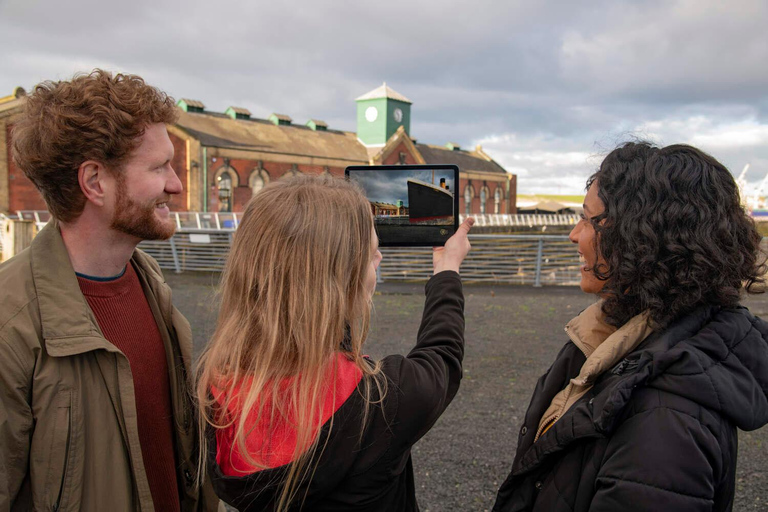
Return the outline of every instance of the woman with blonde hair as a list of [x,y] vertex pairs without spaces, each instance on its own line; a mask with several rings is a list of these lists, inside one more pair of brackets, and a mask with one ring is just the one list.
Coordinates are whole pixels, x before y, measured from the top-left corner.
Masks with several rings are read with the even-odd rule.
[[222,300],[217,327],[199,362],[197,380],[201,431],[208,431],[200,442],[217,495],[243,512],[268,510],[399,511],[417,510],[410,447],[432,427],[457,392],[462,372],[464,318],[462,289],[458,269],[469,249],[467,234],[473,221],[466,221],[446,245],[433,251],[434,275],[426,285],[426,301],[417,343],[407,356],[394,355],[374,362],[363,355],[362,347],[368,333],[377,268],[381,259],[369,204],[357,185],[338,178],[300,176],[270,183],[248,204],[233,243],[222,281]]

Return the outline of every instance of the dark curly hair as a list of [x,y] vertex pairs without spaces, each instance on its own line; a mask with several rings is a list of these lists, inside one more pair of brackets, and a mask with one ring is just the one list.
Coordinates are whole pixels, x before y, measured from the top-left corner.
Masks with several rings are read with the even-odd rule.
[[598,195],[605,207],[605,212],[590,219],[596,231],[596,249],[605,261],[593,270],[597,278],[606,281],[601,294],[604,298],[603,310],[611,324],[619,326],[644,310],[649,310],[651,322],[660,327],[704,304],[728,307],[738,304],[742,289],[759,294],[753,287],[764,282],[765,258],[759,247],[761,239],[753,221],[741,206],[738,188],[730,172],[711,156],[689,145],[675,145],[659,148],[645,142],[630,142],[619,146],[604,159],[598,171],[587,180],[587,188],[596,182]]
[[178,115],[173,99],[157,89],[148,85],[138,76],[126,74],[113,75],[97,68],[89,74],[76,75],[71,81],[43,82],[37,85],[32,94],[27,97],[24,116],[13,128],[13,157],[16,163],[41,193],[52,215],[63,222],[72,221],[81,214],[86,201],[78,182],[78,168],[86,160],[98,161],[114,172],[120,170],[149,123],[174,123]]

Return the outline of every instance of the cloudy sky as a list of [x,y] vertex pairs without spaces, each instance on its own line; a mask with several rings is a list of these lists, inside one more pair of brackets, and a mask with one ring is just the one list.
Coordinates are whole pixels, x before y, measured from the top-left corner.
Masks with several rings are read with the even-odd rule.
[[100,67],[139,74],[173,96],[202,100],[208,109],[222,111],[230,105],[245,106],[260,118],[275,112],[290,114],[298,123],[314,117],[327,121],[332,128],[356,131],[355,98],[385,82],[413,101],[411,135],[421,142],[442,144],[452,140],[467,148],[479,144],[509,171],[518,175],[518,193],[577,193],[602,156],[619,142],[640,137],[662,144],[689,142],[710,152],[738,175],[746,163],[752,164],[747,179],[755,188],[768,172],[768,5],[765,0],[638,0],[634,1],[476,0],[469,2],[442,0],[370,2],[362,0],[293,1],[223,0],[218,2],[137,0],[114,2],[99,0],[0,0],[0,97],[19,85],[28,89],[42,79],[66,79],[75,72]]
[[445,180],[449,190],[455,190],[453,171],[437,170],[413,170],[409,171],[351,171],[349,176],[361,185],[370,201],[394,204],[401,200],[405,206],[409,205],[407,180],[411,178],[427,183],[433,183],[439,186],[441,178]]

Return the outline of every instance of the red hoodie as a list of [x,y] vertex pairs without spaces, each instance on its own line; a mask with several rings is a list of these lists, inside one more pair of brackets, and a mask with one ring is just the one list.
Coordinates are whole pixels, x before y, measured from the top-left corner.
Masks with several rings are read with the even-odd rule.
[[[237,424],[241,415],[240,396],[245,392],[243,386],[236,386],[235,391],[236,397],[230,402],[226,412],[228,418],[236,420],[227,429],[216,430],[217,450],[216,461],[219,465],[223,474],[229,476],[241,476],[255,473],[262,470],[282,466],[292,462],[297,442],[297,434],[294,426],[296,418],[276,418],[276,424],[270,427],[269,413],[272,407],[272,397],[267,398],[264,404],[261,422],[256,424],[258,410],[255,408],[249,412],[246,422],[246,449],[253,459],[264,467],[253,466],[238,448],[235,439]],[[323,406],[320,424],[325,424],[354,391],[362,378],[362,373],[358,367],[342,353],[338,353],[333,364],[327,364],[325,384],[323,388]],[[281,393],[288,390],[295,378],[285,378],[280,385]],[[225,398],[220,390],[213,388],[213,392],[220,406],[224,406]],[[315,430],[312,440],[317,436],[319,428]]]

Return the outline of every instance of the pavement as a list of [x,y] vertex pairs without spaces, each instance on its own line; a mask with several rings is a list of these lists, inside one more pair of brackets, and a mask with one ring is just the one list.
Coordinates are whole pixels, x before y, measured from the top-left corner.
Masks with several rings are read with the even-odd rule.
[[[516,437],[536,381],[547,369],[567,339],[562,328],[570,319],[595,300],[575,287],[551,287],[466,285],[466,351],[461,389],[451,405],[429,433],[414,446],[413,452],[417,497],[421,510],[426,512],[490,510],[497,490],[509,471],[514,453]],[[375,296],[372,329],[365,349],[374,357],[407,353],[414,344],[423,306],[423,283],[380,283]],[[733,511],[768,510],[768,426],[753,432],[740,432],[736,494]],[[219,274],[195,273],[174,274],[169,272],[165,275],[174,292],[174,303],[191,322],[195,338],[195,350],[199,351],[215,327],[217,300],[215,294]],[[768,298],[767,294],[747,298],[743,303],[759,316],[768,318]]]

